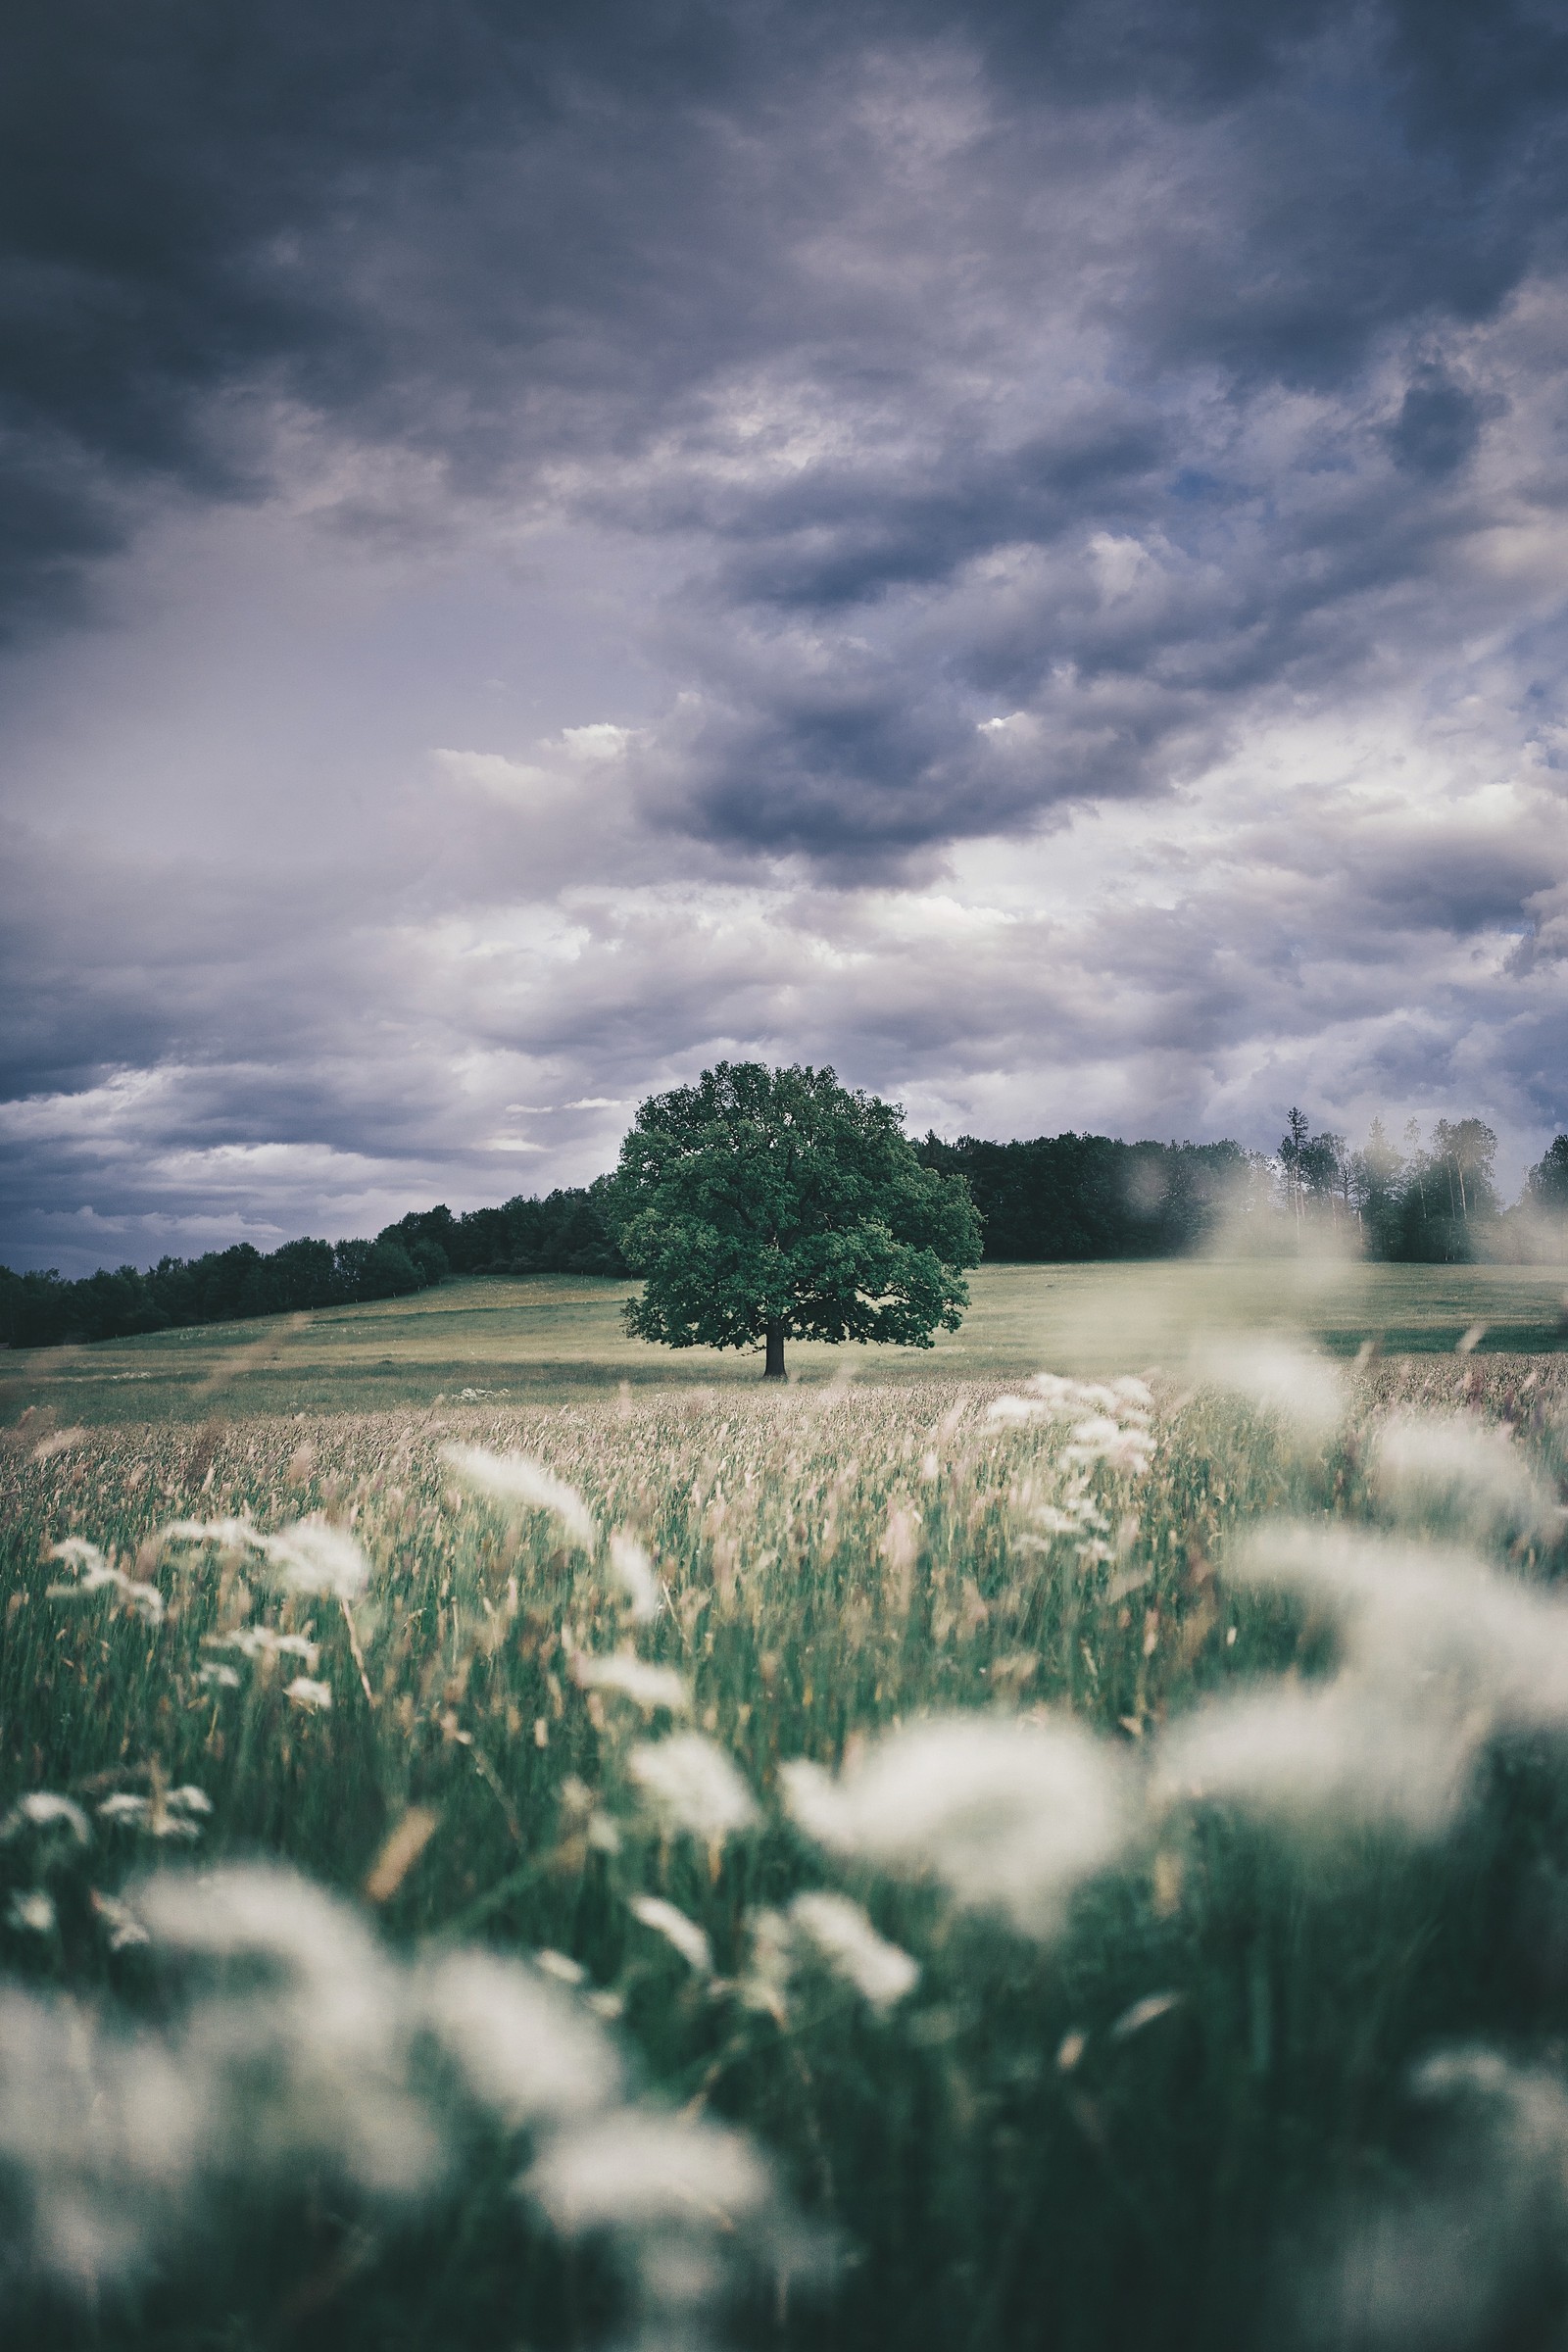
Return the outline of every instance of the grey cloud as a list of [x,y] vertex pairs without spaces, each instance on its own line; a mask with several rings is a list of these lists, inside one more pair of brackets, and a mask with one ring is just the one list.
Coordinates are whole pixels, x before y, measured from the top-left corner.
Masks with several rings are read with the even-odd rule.
[[[1499,954],[1467,967],[1442,923],[1407,922],[1393,956],[1351,904],[1337,918],[1332,876],[1312,883],[1283,867],[1264,889],[1250,872],[1205,873],[1178,904],[1161,908],[1086,885],[1081,906],[1003,920],[922,894],[612,892],[571,907],[575,953],[554,961],[522,946],[484,975],[426,955],[415,985],[379,997],[380,1042],[364,1051],[358,1009],[345,1011],[340,1036],[266,1063],[215,1056],[202,1066],[107,1075],[96,1088],[7,1114],[12,1254],[74,1265],[248,1234],[265,1242],[298,1230],[366,1230],[424,1198],[463,1205],[591,1174],[611,1160],[629,1100],[727,1051],[808,1054],[909,1102],[915,1121],[1014,1133],[1072,1126],[1199,1135],[1229,1131],[1270,1146],[1285,1102],[1306,1095],[1319,1114],[1355,1130],[1374,1107],[1396,1116],[1478,1108],[1501,1128],[1518,1162],[1560,1110],[1549,1066],[1561,990],[1507,978]],[[470,1075],[455,1083],[458,1040]]]
[[[489,6],[175,11],[153,23],[94,0],[74,0],[13,30],[0,211],[10,227],[0,368],[39,562],[86,552],[116,526],[97,480],[176,479],[200,496],[256,492],[267,458],[213,396],[270,384],[359,431],[434,446],[476,482],[521,452],[623,446],[720,364],[845,330],[799,275],[800,242],[834,226],[876,163],[859,117],[842,113],[867,56],[919,49],[980,59],[996,128],[944,175],[978,226],[1021,228],[1026,300],[1031,208],[1074,115],[1102,117],[1105,150],[1146,145],[1162,117],[1178,192],[1153,188],[1139,229],[1151,268],[1113,270],[1106,289],[1146,359],[1176,353],[1248,374],[1344,373],[1372,332],[1435,307],[1479,317],[1515,283],[1562,191],[1543,92],[1561,72],[1562,40],[1520,7],[1503,12],[1481,73],[1459,10],[1435,11],[1431,36],[1403,11],[1339,5],[912,8],[644,7],[604,0],[567,12]],[[851,366],[897,379],[901,355],[862,346]],[[860,306],[887,316],[887,284]]]
[[1420,369],[1406,391],[1388,437],[1397,463],[1420,475],[1439,480],[1454,471],[1472,456],[1480,439],[1481,410],[1476,399],[1436,368]]

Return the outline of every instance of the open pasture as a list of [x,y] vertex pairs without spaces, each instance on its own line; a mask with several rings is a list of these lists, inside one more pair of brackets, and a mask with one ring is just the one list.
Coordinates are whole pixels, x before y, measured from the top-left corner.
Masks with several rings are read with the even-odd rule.
[[[704,1348],[673,1352],[626,1337],[618,1309],[633,1285],[600,1278],[539,1277],[458,1281],[411,1298],[69,1348],[0,1356],[0,1394],[11,1421],[31,1405],[68,1422],[137,1421],[255,1412],[367,1410],[459,1400],[518,1402],[619,1386],[744,1388],[758,1377],[760,1358]],[[981,1267],[969,1277],[973,1302],[956,1334],[940,1334],[931,1351],[791,1344],[788,1366],[795,1381],[1019,1380],[1041,1366],[1092,1373],[1184,1363],[1196,1336],[1226,1331],[1271,1332],[1307,1339],[1342,1356],[1370,1340],[1391,1352],[1449,1352],[1466,1330],[1485,1324],[1482,1351],[1550,1350],[1562,1346],[1568,1268],[1388,1266],[1337,1260],[1200,1260]]]

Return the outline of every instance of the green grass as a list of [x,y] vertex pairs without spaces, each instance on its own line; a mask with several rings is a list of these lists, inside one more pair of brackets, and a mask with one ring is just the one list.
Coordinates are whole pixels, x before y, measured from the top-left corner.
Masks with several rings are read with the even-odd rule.
[[[466,1387],[514,1402],[617,1387],[746,1387],[758,1377],[760,1359],[728,1350],[666,1351],[627,1338],[618,1322],[625,1282],[543,1276],[459,1281],[410,1298],[164,1334],[83,1348],[0,1354],[0,1411],[13,1420],[29,1405],[85,1423],[261,1412],[360,1410],[455,1400]],[[1233,1328],[1300,1334],[1343,1355],[1371,1339],[1393,1352],[1446,1352],[1477,1322],[1489,1326],[1483,1349],[1544,1350],[1562,1346],[1567,1267],[1389,1267],[1343,1260],[1250,1260],[981,1267],[970,1278],[973,1303],[957,1333],[940,1335],[932,1351],[792,1344],[790,1373],[805,1384],[855,1376],[875,1381],[1018,1380],[1044,1363],[1062,1370],[1111,1371],[1184,1361],[1196,1334]]]
[[[1549,2050],[1568,2033],[1567,1787],[1548,1740],[1496,1741],[1471,1808],[1436,1842],[1328,1823],[1310,1837],[1256,1826],[1224,1805],[1182,1809],[1080,1895],[1055,1935],[1035,1937],[911,1880],[822,1852],[785,1816],[779,1766],[801,1756],[831,1766],[922,1713],[981,1710],[1081,1723],[1134,1767],[1195,1704],[1331,1662],[1331,1629],[1295,1606],[1226,1585],[1233,1535],[1272,1514],[1364,1524],[1368,1436],[1394,1404],[1505,1420],[1544,1479],[1563,1480],[1568,1365],[1516,1350],[1453,1357],[1456,1334],[1483,1319],[1554,1347],[1559,1278],[1508,1269],[1156,1268],[983,1269],[966,1329],[932,1355],[835,1381],[832,1351],[797,1349],[798,1384],[770,1393],[735,1358],[681,1363],[619,1338],[613,1285],[477,1282],[308,1323],[158,1338],[19,1365],[0,1466],[0,1799],[197,1785],[215,1807],[179,1867],[258,1854],[285,1859],[352,1901],[399,1952],[453,1938],[567,1955],[613,2003],[654,2096],[752,2132],[843,2257],[824,2300],[742,2304],[742,2340],[871,2352],[1289,2344],[1310,2301],[1314,2234],[1401,2182],[1416,2194],[1402,2085],[1424,2052],[1470,2040]],[[564,2267],[509,2194],[520,2154],[478,2133],[449,2186],[412,2215],[305,2177],[257,2209],[223,2207],[95,2304],[49,2294],[17,2307],[14,2341],[151,2348],[586,2346],[601,2340],[594,2259]],[[988,1397],[1042,1362],[1178,1362],[1195,1331],[1232,1324],[1318,1334],[1342,1353],[1378,1333],[1411,1351],[1349,1372],[1345,1425],[1321,1444],[1173,1378],[1163,1386],[1149,1475],[1089,1471],[1109,1534],[1101,1547],[1025,1542],[1039,1502],[1071,1491],[1059,1427],[988,1423]],[[576,1681],[573,1660],[628,1645],[687,1678],[694,1722],[733,1758],[761,1808],[759,1825],[712,1852],[650,1819],[630,1765],[635,1742],[672,1728]],[[775,2012],[737,1999],[760,1912],[813,1886],[845,1890],[921,1966],[918,1988],[883,2019],[833,1979],[807,1974]],[[162,1850],[103,1821],[87,1857],[59,1873],[57,1933],[9,1932],[5,1962],[36,1986],[156,2022],[171,1994],[140,1953],[109,1953],[87,1893],[120,1894]],[[600,1566],[537,1514],[514,1523],[455,1486],[439,1448],[454,1440],[527,1452],[648,1546],[669,1599],[655,1625],[632,1628]],[[268,1530],[315,1510],[353,1528],[375,1571],[351,1626],[323,1599],[284,1596],[241,1554],[159,1548],[170,1519],[241,1516]],[[260,1620],[318,1642],[331,1711],[308,1713],[284,1695],[294,1665],[245,1664],[237,1690],[203,1682],[209,1637]],[[170,1603],[157,1626],[106,1597],[50,1599],[50,1546],[72,1534],[99,1544]],[[710,1937],[719,1983],[710,1990],[627,1907],[650,1892],[676,1904]],[[384,1839],[414,1807],[436,1819],[429,1844],[378,1907],[360,1893]],[[1550,1536],[1515,1545],[1508,1572],[1541,1584],[1563,1564]],[[0,1896],[26,1886],[24,1840],[0,1843]],[[1529,2342],[1530,2277],[1508,2308]]]

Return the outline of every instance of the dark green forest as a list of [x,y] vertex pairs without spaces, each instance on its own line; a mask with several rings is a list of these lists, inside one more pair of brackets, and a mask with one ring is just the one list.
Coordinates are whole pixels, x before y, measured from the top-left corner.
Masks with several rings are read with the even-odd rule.
[[[1125,1141],[1072,1133],[1007,1143],[929,1135],[914,1147],[924,1165],[965,1177],[982,1219],[987,1262],[1031,1262],[1172,1256],[1201,1246],[1223,1214],[1352,1227],[1368,1256],[1396,1261],[1450,1263],[1516,1253],[1522,1221],[1568,1216],[1568,1135],[1559,1135],[1528,1177],[1520,1204],[1503,1210],[1493,1174],[1497,1139],[1481,1120],[1439,1121],[1424,1146],[1412,1126],[1396,1148],[1377,1120],[1359,1150],[1329,1130],[1313,1135],[1309,1119],[1296,1109],[1272,1159],[1228,1141],[1202,1145]],[[189,1260],[167,1256],[145,1271],[126,1266],[71,1281],[53,1271],[18,1273],[0,1265],[0,1344],[20,1348],[85,1342],[409,1295],[455,1275],[627,1274],[615,1238],[609,1178],[457,1215],[444,1205],[411,1212],[370,1240],[295,1240],[267,1254],[244,1243]]]
[[444,1205],[410,1213],[370,1240],[296,1240],[268,1254],[245,1243],[190,1260],[168,1257],[144,1272],[127,1265],[70,1282],[54,1272],[16,1273],[0,1266],[0,1344],[30,1347],[112,1338],[409,1295],[456,1275],[553,1272],[623,1275],[626,1270],[604,1218],[602,1179],[593,1186],[556,1191],[543,1200],[524,1198],[456,1216]]

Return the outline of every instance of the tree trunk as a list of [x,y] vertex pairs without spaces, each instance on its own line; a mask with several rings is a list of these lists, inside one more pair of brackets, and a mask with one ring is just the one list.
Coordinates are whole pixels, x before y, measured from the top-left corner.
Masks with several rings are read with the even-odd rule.
[[785,1325],[781,1322],[769,1322],[765,1328],[765,1359],[762,1377],[767,1380],[787,1380],[784,1364],[784,1347]]

